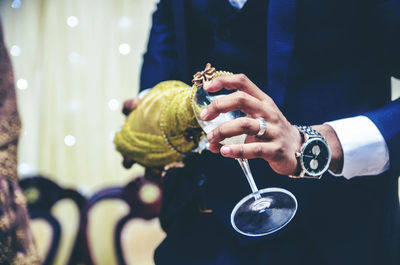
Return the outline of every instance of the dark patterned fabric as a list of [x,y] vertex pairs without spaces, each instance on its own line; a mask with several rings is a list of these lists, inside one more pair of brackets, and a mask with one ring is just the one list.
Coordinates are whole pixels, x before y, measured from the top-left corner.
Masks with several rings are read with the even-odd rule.
[[18,115],[12,68],[10,59],[8,55],[8,51],[5,46],[1,29],[0,30],[0,86],[0,175],[17,182],[17,143],[21,127],[21,123]]
[[10,180],[3,176],[0,176],[0,264],[24,265],[33,264],[40,264],[33,241],[32,234],[30,230],[26,208],[26,200],[24,194],[17,184],[17,182]]
[[25,197],[18,185],[17,166],[17,144],[21,126],[20,120],[18,114],[11,62],[3,38],[2,29],[0,23],[0,264],[25,265],[31,265],[40,264],[34,244],[33,238],[29,226]]

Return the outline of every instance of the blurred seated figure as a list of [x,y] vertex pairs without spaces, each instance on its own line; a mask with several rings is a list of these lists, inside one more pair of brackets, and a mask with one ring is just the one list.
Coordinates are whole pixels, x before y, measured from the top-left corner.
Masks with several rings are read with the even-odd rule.
[[5,46],[1,24],[0,25],[0,264],[6,264],[31,265],[40,264],[29,226],[28,217],[26,207],[26,200],[21,190],[18,185],[17,166],[17,144],[21,126],[20,120],[18,115],[12,68],[8,52]]

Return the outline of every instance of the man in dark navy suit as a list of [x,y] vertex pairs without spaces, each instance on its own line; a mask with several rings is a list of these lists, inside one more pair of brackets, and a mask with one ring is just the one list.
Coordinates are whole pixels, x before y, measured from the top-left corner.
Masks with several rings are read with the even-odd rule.
[[[328,0],[324,1],[310,0],[161,0],[153,17],[153,24],[141,74],[141,89],[147,89],[161,81],[175,79],[190,82],[194,73],[202,69],[207,61],[218,69],[247,74],[220,77],[205,85],[206,90],[214,91],[224,87],[241,91],[211,105],[202,118],[210,119],[219,113],[234,108],[240,108],[252,116],[225,124],[208,136],[211,151],[186,158],[185,168],[170,170],[164,178],[163,206],[160,219],[167,236],[155,252],[155,264],[267,264],[348,265],[400,264],[398,177],[400,173],[400,99],[391,100],[391,76],[400,76],[400,0]],[[287,227],[278,233],[258,238],[241,237],[230,225],[230,213],[235,204],[250,191],[242,172],[232,156],[253,158],[250,163],[259,188],[278,186],[291,191],[298,199],[299,206],[296,216]],[[303,178],[311,173],[299,163],[303,154],[295,156],[310,132],[318,132],[320,139],[327,141],[331,151],[329,170],[320,170],[321,178]],[[247,144],[222,148],[218,143],[221,139],[243,132],[251,136],[260,133],[259,121],[256,116],[265,120],[268,129],[257,137],[248,137]],[[302,176],[294,180],[286,175]]]

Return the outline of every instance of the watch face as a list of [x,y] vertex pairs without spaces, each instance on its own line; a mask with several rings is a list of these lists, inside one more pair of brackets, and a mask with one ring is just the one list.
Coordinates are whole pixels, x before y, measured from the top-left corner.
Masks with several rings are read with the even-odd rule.
[[308,141],[302,151],[302,159],[301,161],[307,174],[311,176],[318,176],[324,173],[327,169],[329,165],[330,161],[330,151],[328,146],[322,139],[316,138]]

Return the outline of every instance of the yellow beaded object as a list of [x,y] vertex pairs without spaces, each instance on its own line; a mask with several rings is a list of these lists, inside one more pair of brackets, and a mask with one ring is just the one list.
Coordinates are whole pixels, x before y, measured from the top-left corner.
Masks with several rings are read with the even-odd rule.
[[203,82],[210,80],[214,77],[229,74],[228,72],[217,72],[208,63],[204,71],[196,73],[192,82],[194,83],[192,87],[180,81],[165,81],[158,84],[148,92],[145,96],[138,104],[135,110],[130,113],[120,131],[116,133],[114,140],[115,147],[122,155],[130,158],[140,164],[147,167],[156,167],[165,166],[182,161],[186,154],[197,148],[200,140],[204,134],[201,129],[196,119],[192,105],[192,97],[196,93],[198,86],[202,86]]
[[186,153],[196,148],[201,135],[201,130],[195,118],[190,102],[190,96],[192,92],[192,88],[186,84],[180,81],[164,81],[152,88],[140,102],[135,110],[131,112],[121,130],[115,135],[114,142],[116,148],[123,156],[127,156],[142,165],[151,167],[160,166],[164,166],[174,162],[182,161]]

